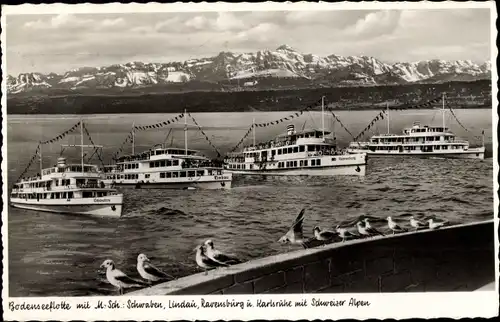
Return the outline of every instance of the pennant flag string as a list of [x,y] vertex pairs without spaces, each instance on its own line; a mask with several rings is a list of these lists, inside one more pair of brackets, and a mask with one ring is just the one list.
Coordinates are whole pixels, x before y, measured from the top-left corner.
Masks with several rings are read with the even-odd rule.
[[178,120],[183,118],[184,116],[184,114],[182,113],[177,116],[171,119],[157,123],[149,125],[135,126],[134,125],[134,130],[138,130],[141,131],[149,129],[157,128],[161,128],[173,123],[177,122]]
[[202,133],[209,144],[215,151],[217,153],[217,157],[220,157],[221,155],[218,149],[217,148],[211,141],[201,127],[190,113],[187,113],[187,114],[192,120],[198,128],[200,131]]
[[44,145],[58,141],[63,138],[70,133],[76,130],[78,126],[79,126],[81,121],[80,121],[77,123],[69,129],[60,134],[53,138],[45,141],[40,141],[40,144]]

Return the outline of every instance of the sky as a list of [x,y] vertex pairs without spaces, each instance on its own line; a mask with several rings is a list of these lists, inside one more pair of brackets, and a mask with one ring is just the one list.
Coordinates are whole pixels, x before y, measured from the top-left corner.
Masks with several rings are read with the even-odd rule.
[[471,60],[480,63],[490,59],[490,9],[467,9],[369,10],[273,11],[230,12],[214,12],[91,14],[79,14],[7,15],[6,20],[6,67],[8,75],[16,75],[23,72],[60,73],[79,67],[95,67],[134,61],[155,62],[183,61],[188,59],[215,56],[221,51],[244,52],[254,52],[260,50],[274,50],[282,44],[287,44],[299,52],[326,56],[331,54],[372,56],[388,63],[433,59],[454,60]]

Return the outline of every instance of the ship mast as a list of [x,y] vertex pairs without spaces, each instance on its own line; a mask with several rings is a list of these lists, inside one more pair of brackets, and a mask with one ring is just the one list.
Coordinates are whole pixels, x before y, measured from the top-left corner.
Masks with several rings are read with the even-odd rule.
[[184,111],[184,133],[185,149],[185,155],[189,154],[187,152],[188,145],[187,140],[187,117],[186,108]]
[[81,150],[81,159],[82,175],[84,172],[84,155],[83,134],[83,120],[81,120],[80,123],[80,132],[81,138],[80,142]]
[[255,140],[256,142],[255,135],[255,118],[253,118],[252,128],[253,132],[252,130],[253,134],[253,147],[255,148],[256,143]]
[[445,132],[445,94],[443,91],[442,98],[442,120],[443,132]]
[[389,104],[390,103],[386,102],[387,118],[387,134],[390,134],[390,119],[389,108]]
[[324,116],[324,100],[325,96],[322,96],[322,132],[323,140],[325,139],[324,136],[325,138],[325,133]]
[[40,169],[40,179],[42,175],[43,166],[42,151],[42,145],[40,145],[39,152]]
[[132,153],[134,156],[135,152],[135,121],[133,122],[132,133]]

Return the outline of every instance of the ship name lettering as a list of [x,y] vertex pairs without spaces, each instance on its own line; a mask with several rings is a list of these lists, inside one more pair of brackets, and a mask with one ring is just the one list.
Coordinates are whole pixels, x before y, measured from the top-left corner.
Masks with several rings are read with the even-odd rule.
[[104,199],[96,198],[95,197],[94,202],[111,202],[111,200],[109,199]]
[[339,160],[354,160],[357,158],[353,157],[339,157]]

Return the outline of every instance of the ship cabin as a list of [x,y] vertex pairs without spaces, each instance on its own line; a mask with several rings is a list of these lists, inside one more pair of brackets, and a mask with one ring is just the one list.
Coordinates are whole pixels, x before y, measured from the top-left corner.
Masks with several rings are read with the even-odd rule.
[[[285,168],[292,167],[289,163],[298,161],[286,161],[292,159],[302,159],[310,157],[325,155],[334,155],[341,154],[337,150],[335,139],[326,138],[331,132],[313,129],[296,132],[293,125],[287,126],[287,133],[277,136],[274,140],[252,146],[245,147],[242,151],[228,154],[225,161],[228,169],[247,169],[246,163],[259,163],[271,162],[271,165],[276,165],[280,168]],[[308,166],[308,160],[302,160],[302,166]],[[314,164],[322,162],[319,158],[318,160],[311,160]],[[252,164],[249,169],[253,169]]]
[[[222,174],[221,165],[211,160],[204,156],[200,155],[199,151],[195,150],[176,148],[155,148],[137,154],[120,157],[117,161],[115,165],[106,166],[104,169],[104,178],[108,180],[146,180],[150,179],[150,173],[162,171],[159,178],[169,178],[220,175]],[[194,169],[189,172],[188,169]]]
[[11,198],[34,199],[38,200],[43,199],[63,199],[103,197],[109,195],[110,191],[105,186],[100,177],[98,167],[94,165],[84,164],[82,169],[82,164],[66,164],[65,158],[58,158],[58,165],[48,168],[42,169],[42,174],[39,173],[33,177],[23,178],[14,184],[11,194]]

